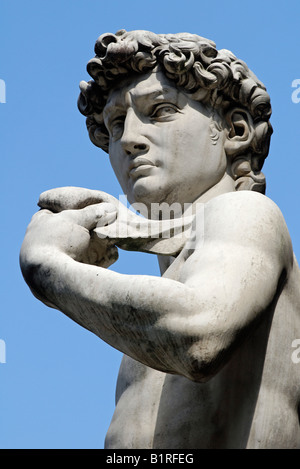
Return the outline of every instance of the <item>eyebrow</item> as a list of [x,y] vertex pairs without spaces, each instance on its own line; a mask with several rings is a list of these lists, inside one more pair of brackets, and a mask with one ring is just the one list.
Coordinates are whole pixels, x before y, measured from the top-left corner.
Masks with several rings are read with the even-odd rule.
[[[133,98],[138,100],[144,98],[146,98],[154,100],[160,97],[176,97],[177,99],[178,91],[176,88],[167,87],[147,91],[143,93],[137,93]],[[115,98],[115,100],[113,96],[112,99],[108,99],[107,103],[104,107],[103,112],[104,119],[108,119],[112,112],[118,111],[124,111],[124,106],[119,102],[119,96]]]
[[170,94],[172,94],[177,95],[178,93],[177,89],[165,87],[166,88],[159,89],[152,91],[150,91],[140,95],[137,95],[137,98],[142,97],[146,97],[154,99],[160,96],[164,96]]

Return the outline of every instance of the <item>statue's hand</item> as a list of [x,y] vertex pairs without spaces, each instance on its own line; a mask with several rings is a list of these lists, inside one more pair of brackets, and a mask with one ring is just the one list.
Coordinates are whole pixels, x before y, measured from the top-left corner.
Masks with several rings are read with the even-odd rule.
[[81,209],[91,205],[101,203],[101,202],[110,203],[118,207],[119,201],[109,194],[102,191],[94,190],[78,187],[67,186],[48,190],[42,193],[39,198],[38,204],[40,208],[50,210],[55,213],[61,212],[64,210],[72,210]]
[[[104,192],[77,187],[62,187],[49,190],[41,194],[38,204],[42,209],[48,209],[55,213],[60,213],[67,210],[80,210],[91,205],[102,203],[107,203],[115,207],[118,214],[117,219],[107,222],[105,218],[99,219],[95,230],[91,235],[91,243],[89,253],[89,257],[85,262],[107,267],[116,260],[116,246],[126,250],[133,250],[166,255],[176,255],[186,244],[193,219],[193,216],[186,216],[182,219],[160,221],[156,220],[144,219],[136,215],[114,197]],[[100,263],[94,259],[101,259]]]
[[80,209],[74,209],[64,210],[58,213],[54,213],[46,209],[42,209],[34,215],[31,222],[28,227],[22,247],[20,257],[22,270],[24,270],[28,264],[40,262],[47,263],[47,256],[56,256],[60,253],[64,253],[79,262],[91,264],[103,267],[107,267],[117,260],[118,256],[117,249],[109,239],[100,239],[92,232],[98,223],[105,224],[113,223],[117,215],[117,211],[114,205],[109,203],[104,202],[86,206]]
[[[67,210],[80,210],[86,207],[97,204],[102,203],[102,207],[106,212],[109,204],[111,206],[109,210],[110,216],[108,213],[95,221],[95,227],[99,222],[103,226],[113,222],[116,217],[113,208],[114,206],[117,212],[119,201],[112,196],[102,191],[94,190],[78,187],[67,186],[51,189],[42,193],[39,198],[38,205],[43,209],[51,210],[54,213],[60,213]],[[88,248],[83,256],[81,261],[85,263],[97,265],[103,267],[108,267],[114,263],[118,257],[118,252],[116,247],[112,241],[107,238],[100,240],[93,231],[94,225],[90,230],[90,239]]]

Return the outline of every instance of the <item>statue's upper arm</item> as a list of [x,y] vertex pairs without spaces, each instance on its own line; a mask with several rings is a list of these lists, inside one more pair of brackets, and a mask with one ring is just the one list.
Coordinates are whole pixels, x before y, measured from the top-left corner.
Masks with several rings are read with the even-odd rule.
[[209,309],[212,317],[220,317],[220,311],[225,312],[228,321],[233,320],[233,327],[242,327],[247,324],[262,311],[266,309],[272,301],[277,291],[279,279],[284,275],[288,275],[293,262],[293,251],[288,231],[282,215],[278,207],[268,198],[260,194],[244,191],[240,193],[231,193],[215,198],[205,206],[198,223],[203,222],[202,226],[196,227],[198,234],[194,250],[186,261],[181,273],[180,281],[197,291],[202,305],[206,304],[205,310]]

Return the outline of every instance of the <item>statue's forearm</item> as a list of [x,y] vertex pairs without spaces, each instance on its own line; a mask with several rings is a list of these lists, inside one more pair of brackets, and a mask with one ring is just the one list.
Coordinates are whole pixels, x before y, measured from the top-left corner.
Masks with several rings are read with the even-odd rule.
[[[59,253],[47,258],[47,262],[36,263],[30,269],[31,287],[36,296],[45,303],[58,309],[75,321],[95,334],[114,347],[149,366],[163,371],[177,373],[190,377],[189,349],[198,334],[191,334],[193,328],[189,326],[188,315],[197,308],[197,302],[193,290],[178,282],[160,277],[124,275],[101,268],[77,262],[64,254]],[[187,320],[187,324],[184,328],[184,316]]]

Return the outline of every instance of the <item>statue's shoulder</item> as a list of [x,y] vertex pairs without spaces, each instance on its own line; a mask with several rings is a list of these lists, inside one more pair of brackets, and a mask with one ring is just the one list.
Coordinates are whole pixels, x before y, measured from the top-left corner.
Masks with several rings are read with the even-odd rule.
[[234,217],[239,216],[241,221],[248,220],[249,223],[253,222],[256,223],[263,220],[267,223],[282,223],[285,225],[284,217],[281,211],[274,201],[262,194],[257,192],[245,190],[243,191],[229,192],[215,197],[205,204],[205,209],[206,213],[217,212],[223,211],[222,219],[229,217],[230,221]]
[[262,194],[250,191],[238,191],[220,195],[212,199],[205,204],[203,216],[204,226],[207,233],[210,238],[227,240],[232,243],[236,243],[240,245],[255,246],[258,248],[284,251],[286,255],[290,257],[293,251],[290,237],[283,214],[274,201]]
[[247,190],[241,190],[239,191],[227,192],[217,196],[211,199],[207,204],[224,203],[228,203],[239,204],[240,202],[248,204],[261,205],[266,205],[278,206],[270,198],[263,194],[258,192]]

